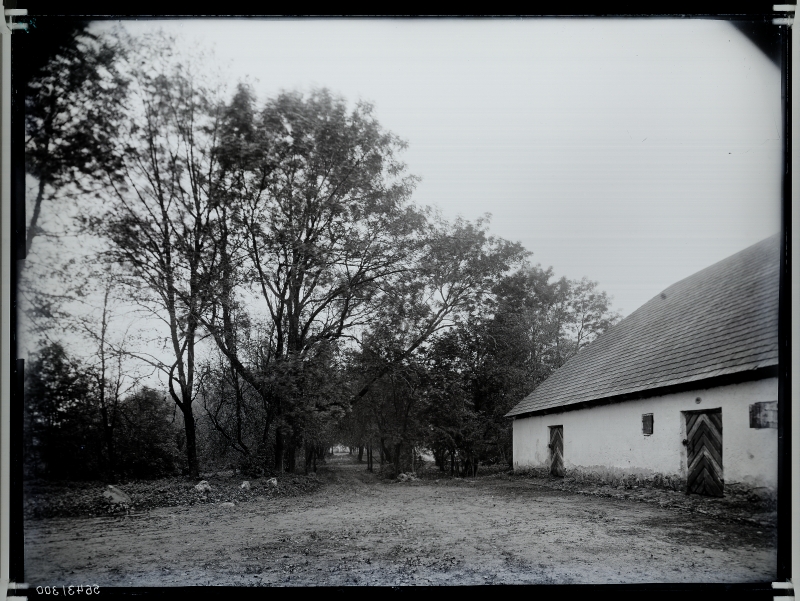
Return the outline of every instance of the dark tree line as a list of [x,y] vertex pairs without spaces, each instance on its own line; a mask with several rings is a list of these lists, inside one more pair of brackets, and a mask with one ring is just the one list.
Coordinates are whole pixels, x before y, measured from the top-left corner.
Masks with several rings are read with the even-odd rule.
[[[390,463],[394,472],[412,467],[416,450],[428,450],[441,470],[454,475],[474,475],[479,464],[511,463],[511,425],[504,415],[556,369],[612,324],[617,317],[609,309],[609,299],[592,281],[553,280],[552,270],[527,266],[511,272],[498,272],[496,279],[474,310],[420,349],[412,358],[396,363],[340,423],[341,435],[352,447],[377,447],[381,463]],[[383,362],[379,354],[366,349],[358,357],[363,362]]]
[[[352,105],[324,89],[305,94],[286,92],[261,102],[250,87],[240,83],[230,95],[189,60],[171,56],[172,41],[160,35],[106,40],[78,33],[73,46],[57,55],[30,80],[28,101],[29,171],[39,186],[28,241],[39,233],[38,214],[71,197],[93,210],[79,212],[79,232],[99,246],[92,258],[107,282],[148,316],[153,346],[138,350],[109,342],[105,307],[92,339],[97,343],[99,372],[69,361],[61,347],[49,346],[39,355],[29,382],[30,414],[31,445],[50,470],[65,427],[60,411],[86,426],[64,445],[93,436],[92,464],[110,474],[127,471],[123,449],[136,428],[121,425],[139,407],[155,434],[142,445],[182,444],[189,474],[201,472],[198,431],[213,448],[234,456],[241,468],[256,473],[315,469],[326,448],[339,441],[353,445],[372,470],[375,456],[398,471],[415,467],[421,449],[431,450],[440,468],[473,474],[480,462],[510,461],[510,433],[503,413],[613,321],[606,296],[589,281],[553,280],[551,271],[529,266],[524,247],[489,235],[488,220],[450,222],[411,201],[416,180],[399,158],[406,143],[381,127],[368,103]],[[162,373],[166,395],[145,388],[123,399],[105,373],[106,358],[126,356]],[[166,420],[164,397],[180,412],[180,420]],[[30,293],[39,312],[54,300]],[[85,108],[78,118],[69,105],[79,101]],[[184,432],[176,440],[172,423],[181,422]]]
[[26,465],[30,475],[58,479],[105,479],[112,481],[122,478],[150,478],[174,473],[181,464],[180,450],[184,445],[183,433],[176,423],[171,404],[163,393],[146,387],[139,387],[106,403],[114,408],[104,412],[99,371],[69,356],[60,344],[44,346],[26,369],[25,452]]

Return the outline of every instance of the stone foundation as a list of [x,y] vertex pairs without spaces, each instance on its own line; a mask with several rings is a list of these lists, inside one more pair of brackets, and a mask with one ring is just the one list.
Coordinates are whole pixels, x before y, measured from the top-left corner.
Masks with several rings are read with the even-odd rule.
[[[681,491],[685,489],[685,480],[677,475],[654,473],[647,474],[639,472],[627,473],[623,470],[610,468],[606,469],[594,469],[568,468],[565,474],[565,479],[577,482],[584,482],[599,485],[604,485],[629,489],[641,487],[659,488],[670,490]],[[542,467],[528,466],[526,467],[515,467],[515,473],[532,477],[550,477],[549,467]]]
[[[618,468],[580,468],[572,467],[565,470],[564,482],[585,483],[600,486],[628,489],[641,488],[652,488],[684,492],[686,488],[686,480],[679,475],[639,471],[628,472]],[[745,483],[724,482],[724,496],[733,502],[756,504],[766,509],[775,509],[777,502],[777,491],[768,487],[753,486]],[[537,478],[551,478],[548,466],[515,466],[515,474]]]
[[569,474],[576,482],[585,482],[624,488],[629,489],[645,487],[679,491],[685,490],[686,484],[685,479],[678,475],[657,473],[650,474],[614,472],[599,473],[595,471],[585,471],[577,469],[572,469]]

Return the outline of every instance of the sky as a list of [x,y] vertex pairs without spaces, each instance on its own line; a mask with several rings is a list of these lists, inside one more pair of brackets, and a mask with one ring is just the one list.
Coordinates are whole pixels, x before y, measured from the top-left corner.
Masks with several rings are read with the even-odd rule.
[[[678,280],[780,231],[781,127],[780,70],[745,36],[725,21],[692,19],[556,19],[320,20],[174,20],[126,21],[123,26],[133,34],[159,28],[179,36],[178,47],[214,49],[208,68],[222,71],[231,83],[248,79],[263,100],[284,90],[327,88],[350,101],[371,101],[380,124],[408,142],[404,157],[409,172],[422,178],[412,198],[419,204],[439,207],[444,216],[475,219],[489,212],[492,234],[521,243],[533,253],[532,262],[553,267],[556,276],[594,279],[613,299],[612,307],[625,316]],[[94,31],[111,31],[117,22],[95,22]]]

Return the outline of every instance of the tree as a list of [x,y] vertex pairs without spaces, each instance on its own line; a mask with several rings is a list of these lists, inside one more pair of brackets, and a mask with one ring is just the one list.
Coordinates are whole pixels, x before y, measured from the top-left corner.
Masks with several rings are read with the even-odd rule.
[[425,416],[429,429],[428,444],[441,471],[445,471],[449,460],[451,477],[457,473],[464,476],[476,474],[478,461],[487,459],[482,451],[485,444],[488,416],[481,413],[476,405],[480,397],[474,394],[474,382],[471,377],[470,366],[465,360],[463,335],[466,323],[459,327],[452,329],[434,343],[429,352],[429,369],[432,381],[437,385],[431,389],[432,397]]
[[[374,313],[375,300],[383,282],[404,268],[408,256],[418,245],[417,233],[424,218],[408,201],[415,179],[406,175],[396,155],[405,145],[397,137],[382,130],[372,113],[372,107],[363,103],[348,111],[345,101],[322,89],[305,97],[298,93],[283,93],[257,111],[253,93],[241,85],[226,114],[220,144],[220,159],[225,169],[230,202],[218,209],[228,235],[219,237],[217,249],[222,266],[237,266],[220,270],[219,293],[202,321],[238,374],[262,396],[269,409],[266,417],[275,423],[275,456],[278,469],[282,471],[287,430],[299,435],[289,442],[290,451],[303,436],[297,407],[305,405],[304,397],[297,395],[296,379],[305,371],[305,362],[316,355],[317,349],[350,335]],[[245,364],[232,334],[231,319],[238,299],[250,299],[247,304],[260,303],[269,318],[269,337],[264,341],[260,364]]]
[[371,384],[398,364],[411,356],[437,332],[452,327],[480,308],[484,300],[507,272],[521,263],[529,253],[521,245],[488,235],[488,216],[474,224],[459,218],[452,225],[440,218],[430,221],[425,228],[423,249],[415,258],[415,262],[384,288],[377,317],[365,340],[375,355],[382,358],[382,366],[368,375],[357,396],[368,394]]
[[580,281],[576,280],[570,282],[569,292],[568,313],[566,325],[571,343],[566,351],[564,361],[575,355],[585,346],[590,343],[620,319],[620,315],[610,309],[611,300],[605,292],[598,290],[598,283],[583,277]]
[[109,481],[115,481],[118,474],[117,428],[119,424],[121,407],[124,395],[136,387],[141,378],[126,361],[128,353],[127,344],[127,330],[122,334],[119,340],[113,340],[114,319],[113,294],[115,290],[114,274],[107,268],[94,269],[87,265],[88,276],[84,284],[87,292],[94,287],[98,288],[102,298],[102,306],[87,314],[73,313],[64,318],[65,329],[71,329],[96,345],[94,353],[87,361],[90,376],[93,377],[99,414],[99,422],[105,446],[106,476]]
[[[25,44],[22,74],[25,88],[25,164],[29,185],[33,186],[26,197],[31,200],[27,212],[29,219],[25,244],[27,257],[21,272],[20,285],[20,308],[27,318],[26,329],[51,341],[53,327],[61,328],[70,315],[69,305],[82,294],[82,282],[76,281],[75,257],[63,252],[62,239],[65,234],[74,234],[72,217],[81,212],[80,197],[94,186],[94,177],[104,170],[113,159],[109,151],[113,139],[117,134],[128,81],[117,68],[123,53],[122,47],[109,39],[92,35],[87,30],[88,22],[59,20],[58,27],[48,20],[35,19],[30,26],[39,30],[35,44]],[[35,239],[43,240],[52,244],[34,244]]]
[[118,131],[122,102],[126,93],[127,81],[117,68],[122,49],[108,40],[88,33],[83,25],[72,28],[48,60],[33,70],[27,82],[25,123],[26,129],[26,170],[38,183],[27,234],[26,249],[29,254],[34,238],[42,232],[39,223],[43,204],[65,196],[71,186],[83,187],[88,180],[83,176],[107,169],[114,156],[109,150]]
[[[187,59],[171,56],[172,41],[159,35],[111,42],[79,32],[72,39],[76,48],[65,48],[30,81],[28,115],[30,171],[38,186],[28,243],[40,232],[40,211],[49,199],[79,195],[86,203],[82,223],[98,247],[98,263],[109,266],[109,284],[121,288],[143,315],[149,349],[134,350],[110,339],[109,287],[104,292],[99,322],[75,320],[98,345],[91,365],[70,365],[64,353],[64,391],[86,384],[86,427],[102,433],[99,457],[106,456],[110,471],[141,472],[143,464],[169,468],[172,432],[167,426],[162,394],[147,389],[125,396],[122,357],[133,357],[161,372],[171,401],[181,410],[189,474],[199,476],[195,407],[200,404],[220,450],[236,452],[243,466],[294,470],[300,448],[311,470],[338,428],[372,467],[372,444],[399,470],[414,464],[414,449],[430,444],[442,467],[446,458],[463,473],[474,473],[478,462],[510,458],[509,428],[503,417],[509,407],[614,322],[607,296],[591,281],[552,280],[552,271],[527,266],[525,248],[489,235],[488,219],[448,221],[410,202],[415,181],[399,158],[406,144],[380,126],[369,103],[351,105],[324,89],[305,94],[290,91],[260,103],[250,87],[240,84],[230,98]],[[68,413],[84,405],[64,392]],[[135,451],[141,443],[154,448],[152,456]],[[43,314],[55,312],[44,302],[36,304]],[[88,114],[76,111],[85,94]],[[141,434],[150,427],[156,438]]]
[[59,344],[45,345],[30,363],[26,373],[25,393],[27,458],[34,474],[59,479],[81,479],[94,477],[99,473],[103,461],[100,428],[97,422],[96,395],[92,375],[81,362],[69,357],[64,347]]
[[381,455],[391,462],[393,474],[412,469],[415,450],[425,439],[425,423],[422,417],[427,406],[428,397],[426,372],[421,366],[408,362],[403,365],[394,365],[392,370],[384,375],[372,385],[368,400],[378,432]]
[[439,446],[439,461],[448,442],[451,455],[459,451],[456,442],[460,440],[480,460],[488,463],[511,461],[511,428],[505,414],[561,365],[615,322],[619,316],[608,309],[610,302],[606,294],[597,290],[597,284],[586,279],[576,281],[563,278],[553,281],[552,268],[544,269],[539,266],[526,266],[502,277],[476,312],[438,340],[431,349],[434,365],[461,378],[460,388],[452,387],[453,393],[441,398],[442,408],[434,407],[430,419],[436,430],[435,444]]
[[[486,300],[507,273],[522,262],[528,253],[519,245],[488,235],[488,218],[472,224],[459,218],[452,225],[438,217],[429,221],[425,234],[425,243],[414,264],[386,286],[378,316],[363,337],[361,355],[363,379],[356,397],[367,397],[381,435],[383,454],[387,452],[386,441],[391,439],[393,447],[387,450],[397,469],[407,469],[411,461],[410,448],[425,440],[423,424],[428,404],[434,399],[453,398],[453,387],[444,373],[432,371],[432,348],[444,337],[486,306]],[[459,443],[468,462],[474,462],[474,452],[465,438]],[[459,415],[466,415],[471,409],[465,405]],[[462,427],[474,422],[467,418]]]
[[167,399],[166,395],[148,387],[143,387],[125,398],[120,404],[117,442],[119,461],[118,469],[128,477],[141,478],[154,478],[172,474],[175,470],[179,457],[180,431],[175,427],[172,417],[173,403]]
[[165,337],[168,359],[141,352],[136,356],[164,372],[170,395],[183,414],[189,472],[194,478],[199,475],[193,405],[196,393],[196,344],[201,333],[199,317],[208,307],[212,275],[217,267],[214,257],[216,208],[219,196],[216,145],[219,126],[219,102],[214,99],[215,90],[199,81],[191,65],[173,60],[169,53],[170,39],[150,38],[145,39],[138,54],[129,49],[132,57],[126,68],[130,81],[125,115],[106,162],[103,184],[104,212],[88,222],[90,230],[100,235],[110,243],[105,257],[127,269],[121,281],[131,292],[132,298],[166,327]]
[[[30,362],[26,371],[25,406],[26,411],[25,454],[27,467],[33,475],[56,479],[91,479],[105,477],[111,481],[120,476],[151,478],[174,472],[179,440],[165,396],[145,387],[123,398],[102,399],[102,386],[98,369],[70,356],[61,344],[44,345]],[[112,381],[104,384],[106,390],[121,396]]]

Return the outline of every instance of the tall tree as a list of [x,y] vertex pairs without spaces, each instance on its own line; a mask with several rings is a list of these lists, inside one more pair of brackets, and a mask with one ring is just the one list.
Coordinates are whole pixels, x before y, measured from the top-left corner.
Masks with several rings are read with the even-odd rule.
[[520,245],[489,235],[487,216],[474,223],[459,218],[452,224],[440,218],[430,219],[424,227],[424,244],[412,263],[393,280],[384,286],[379,310],[365,340],[371,347],[370,352],[381,359],[383,365],[367,375],[358,393],[358,397],[367,394],[372,383],[392,370],[393,366],[409,358],[438,332],[460,323],[482,307],[485,299],[508,272],[520,264],[530,254]]
[[83,294],[83,278],[75,278],[75,253],[64,253],[64,236],[76,234],[73,217],[81,212],[80,197],[97,181],[90,176],[100,174],[114,158],[109,151],[118,130],[128,80],[117,68],[124,52],[122,46],[111,39],[98,37],[87,32],[88,22],[59,19],[56,26],[53,20],[36,18],[30,24],[30,40],[26,37],[23,55],[20,59],[25,90],[25,164],[28,187],[28,225],[25,243],[27,258],[20,273],[19,306],[25,317],[25,335],[38,335],[53,342],[54,331],[63,331],[64,320],[71,317],[71,303]]
[[[461,379],[460,394],[450,394],[442,399],[446,409],[432,411],[431,418],[441,436],[436,440],[444,441],[455,427],[462,444],[471,445],[483,462],[511,461],[511,429],[505,414],[553,372],[614,323],[619,316],[611,311],[608,296],[597,289],[597,284],[586,280],[553,279],[553,270],[537,266],[527,266],[501,278],[479,310],[460,324],[434,345],[432,353],[436,367],[458,374]],[[457,450],[455,436],[451,436],[453,449]],[[468,420],[470,410],[477,421]]]
[[[88,266],[85,287],[89,290],[96,288],[101,300],[98,307],[88,313],[72,312],[62,322],[66,328],[77,333],[93,347],[92,355],[86,361],[88,372],[94,380],[101,432],[105,446],[106,478],[113,482],[118,476],[117,428],[120,422],[120,409],[124,396],[137,388],[142,376],[131,364],[128,354],[127,329],[121,332],[116,328],[118,317],[115,313],[115,275],[107,269]],[[90,305],[91,301],[84,304]]]
[[[425,439],[420,428],[431,399],[452,396],[452,387],[442,371],[433,371],[431,350],[446,333],[457,328],[486,306],[486,299],[509,272],[520,265],[528,253],[518,244],[488,235],[488,218],[472,223],[459,219],[451,224],[439,218],[433,218],[426,224],[424,245],[414,264],[386,286],[378,316],[362,338],[362,380],[355,398],[364,398],[371,408],[382,439],[383,452],[388,452],[397,469],[406,469],[411,460],[410,447]],[[467,441],[459,441],[462,451],[468,449]],[[391,440],[393,448],[385,449],[386,440]],[[473,424],[470,420],[462,421],[462,427]],[[466,406],[461,415],[466,415],[471,409]]]
[[[127,44],[131,59],[124,66],[130,80],[125,117],[105,167],[102,194],[105,210],[90,220],[90,229],[110,242],[106,257],[125,267],[121,282],[128,286],[133,299],[164,325],[165,355],[138,353],[139,357],[165,373],[171,398],[181,410],[185,427],[188,468],[193,478],[199,475],[193,403],[196,395],[196,345],[201,334],[199,316],[209,307],[211,275],[218,269],[215,257],[216,208],[220,194],[216,151],[220,105],[214,87],[201,81],[198,70],[189,63],[176,60],[170,55],[171,40],[155,36]],[[132,51],[137,43],[142,50]]]
[[60,36],[59,43],[47,60],[40,60],[31,65],[26,90],[25,124],[26,128],[26,170],[37,181],[26,240],[26,249],[29,253],[34,240],[41,232],[40,220],[43,204],[69,198],[69,191],[86,185],[90,180],[82,176],[107,169],[114,156],[110,151],[119,126],[128,81],[117,67],[124,49],[107,38],[100,38],[89,33],[83,24],[68,28],[66,36]]
[[[231,201],[221,222],[230,223],[227,236],[219,237],[220,263],[239,267],[220,271],[220,293],[202,321],[238,374],[262,396],[270,407],[269,417],[276,422],[276,462],[282,470],[285,434],[299,398],[291,392],[308,359],[315,356],[317,348],[349,335],[367,322],[383,282],[403,269],[409,255],[419,246],[418,233],[423,217],[408,201],[415,179],[405,174],[397,153],[406,145],[394,135],[384,132],[374,117],[371,106],[362,103],[349,110],[344,100],[320,89],[307,96],[284,92],[258,111],[252,91],[241,85],[228,110],[220,142],[220,159],[226,169],[226,185]],[[258,366],[245,364],[231,334],[230,317],[233,309],[234,287],[240,297],[263,307],[270,325],[270,338],[265,341],[264,363]],[[232,248],[230,240],[243,240],[245,245]],[[302,427],[294,423],[295,434]]]

